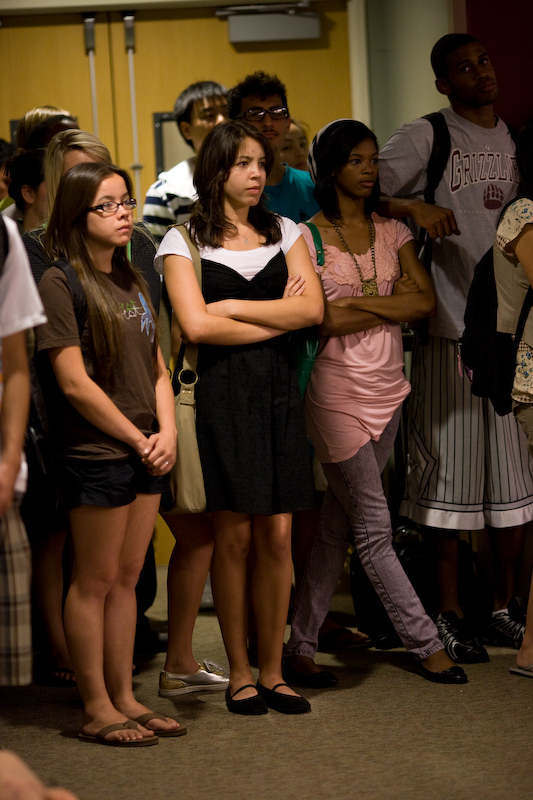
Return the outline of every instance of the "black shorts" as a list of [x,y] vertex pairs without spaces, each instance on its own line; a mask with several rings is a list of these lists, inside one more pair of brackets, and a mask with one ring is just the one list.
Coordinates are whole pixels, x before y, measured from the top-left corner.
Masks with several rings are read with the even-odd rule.
[[152,476],[138,456],[132,456],[126,459],[114,460],[83,459],[74,457],[63,459],[58,463],[58,481],[63,501],[69,511],[81,505],[91,505],[110,508],[128,505],[136,499],[137,494],[161,494],[169,489],[169,476]]

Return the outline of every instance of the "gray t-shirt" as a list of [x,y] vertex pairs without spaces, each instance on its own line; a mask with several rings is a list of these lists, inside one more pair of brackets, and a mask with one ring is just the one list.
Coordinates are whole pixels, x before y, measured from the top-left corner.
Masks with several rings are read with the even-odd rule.
[[[499,120],[494,128],[485,128],[465,120],[449,107],[442,110],[448,125],[451,141],[451,152],[443,177],[435,193],[435,204],[453,210],[461,235],[434,240],[431,274],[438,301],[437,315],[429,321],[429,334],[443,338],[458,339],[464,330],[464,313],[467,294],[473,275],[475,266],[492,244],[501,210],[517,192],[517,179],[514,142],[505,123]],[[422,199],[427,181],[426,170],[433,142],[433,131],[430,123],[422,118],[400,127],[389,139],[380,153],[380,182],[383,195]]]

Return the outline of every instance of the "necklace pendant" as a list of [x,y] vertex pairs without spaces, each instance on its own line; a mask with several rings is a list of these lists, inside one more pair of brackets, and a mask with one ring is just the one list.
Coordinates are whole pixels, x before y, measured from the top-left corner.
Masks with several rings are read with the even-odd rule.
[[377,282],[377,274],[375,252],[375,229],[371,216],[367,216],[367,220],[369,232],[370,246],[373,270],[373,277],[366,279],[363,278],[363,274],[360,266],[354,254],[351,250],[344,238],[341,230],[334,220],[332,220],[332,225],[336,232],[347,253],[351,256],[360,279],[363,295],[368,297],[379,296],[379,292]]
[[247,245],[249,244],[249,241],[247,236],[245,235],[243,239],[244,244]]
[[379,296],[379,292],[377,282],[374,278],[374,280],[362,281],[362,287],[363,295],[369,297],[375,296]]

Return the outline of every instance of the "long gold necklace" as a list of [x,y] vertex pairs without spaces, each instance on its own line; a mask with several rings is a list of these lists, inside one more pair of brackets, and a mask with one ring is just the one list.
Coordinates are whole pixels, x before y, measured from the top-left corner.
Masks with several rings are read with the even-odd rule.
[[375,231],[374,224],[370,216],[367,216],[370,240],[370,246],[373,268],[373,276],[368,279],[364,278],[360,267],[354,254],[345,240],[339,227],[333,219],[331,222],[341,242],[352,259],[355,265],[361,281],[363,296],[378,296],[379,292],[378,287],[375,254]]

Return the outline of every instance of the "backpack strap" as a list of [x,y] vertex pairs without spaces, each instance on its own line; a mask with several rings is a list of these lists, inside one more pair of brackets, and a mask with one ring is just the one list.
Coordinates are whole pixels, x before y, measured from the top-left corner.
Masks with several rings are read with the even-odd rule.
[[77,323],[79,336],[81,337],[87,317],[87,301],[83,288],[76,271],[69,262],[64,259],[58,259],[51,265],[60,269],[67,277],[72,294],[74,310]]
[[[431,123],[433,131],[433,144],[426,170],[427,182],[424,192],[424,201],[431,204],[435,204],[435,192],[442,179],[451,150],[451,140],[447,124],[443,112],[434,112],[422,117]],[[418,237],[417,249],[419,258],[422,254],[422,262],[429,275],[431,270],[432,254],[432,241],[425,229],[421,228]]]
[[424,193],[424,201],[431,204],[435,204],[435,192],[442,179],[449,157],[451,149],[451,140],[447,124],[444,115],[440,112],[434,112],[422,117],[431,123],[433,130],[433,143],[431,152],[426,171],[427,175],[427,184]]
[[316,252],[317,258],[317,265],[323,267],[325,262],[325,255],[323,243],[320,233],[317,227],[314,223],[305,221],[304,224],[308,227],[312,234]]

